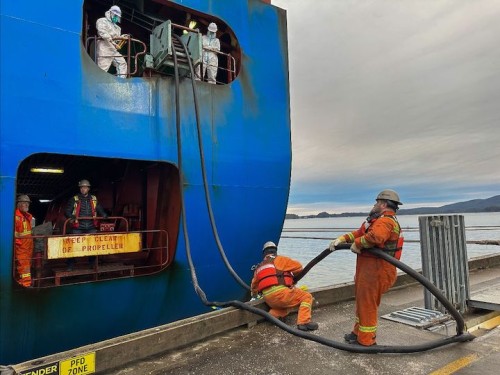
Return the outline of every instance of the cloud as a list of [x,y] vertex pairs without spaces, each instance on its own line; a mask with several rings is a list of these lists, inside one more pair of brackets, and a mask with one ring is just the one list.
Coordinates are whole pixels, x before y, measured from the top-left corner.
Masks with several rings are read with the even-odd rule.
[[500,3],[494,0],[424,1],[327,1],[301,2],[290,0],[274,0],[273,4],[287,8],[288,21],[292,124],[293,167],[289,211],[325,210],[329,207],[370,207],[377,190],[389,187],[395,189],[412,204],[444,203],[477,198],[486,198],[499,193],[500,171],[497,165],[500,160],[500,105],[500,50],[498,46]]

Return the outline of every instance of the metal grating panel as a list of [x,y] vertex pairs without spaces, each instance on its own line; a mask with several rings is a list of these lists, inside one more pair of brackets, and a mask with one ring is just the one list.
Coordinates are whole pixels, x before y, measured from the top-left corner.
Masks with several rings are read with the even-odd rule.
[[[464,219],[463,215],[442,215],[436,216],[419,217],[422,264],[423,275],[428,278],[462,314],[467,310],[467,301],[469,297],[469,281]],[[444,306],[428,291],[424,290],[425,308],[445,312]]]
[[427,328],[436,324],[444,322],[450,320],[449,316],[438,311],[430,310],[424,308],[418,307],[413,307],[402,310],[393,312],[389,314],[383,315],[382,318],[389,320],[398,322],[412,326],[420,328]]

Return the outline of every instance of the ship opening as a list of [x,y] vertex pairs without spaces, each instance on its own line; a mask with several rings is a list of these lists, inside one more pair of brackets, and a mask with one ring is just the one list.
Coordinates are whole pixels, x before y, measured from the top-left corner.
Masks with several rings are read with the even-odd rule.
[[[222,20],[214,16],[193,10],[167,0],[126,0],[118,2],[121,13],[121,19],[119,25],[122,37],[112,39],[119,45],[116,51],[112,46],[108,51],[101,52],[101,56],[109,60],[109,64],[100,64],[101,68],[109,73],[124,77],[148,77],[174,74],[172,53],[176,53],[180,60],[181,68],[185,75],[189,75],[186,58],[176,40],[171,36],[175,34],[182,37],[189,50],[190,55],[198,75],[197,79],[202,75],[201,80],[211,82],[201,71],[215,67],[215,84],[228,84],[238,77],[241,66],[241,50],[234,31]],[[98,64],[98,45],[103,39],[98,32],[97,23],[116,2],[109,0],[85,0],[83,5],[82,26],[82,40],[87,52],[94,62]],[[218,27],[215,36],[219,41],[220,49],[214,51],[214,46],[204,44],[202,35],[208,35],[208,28],[213,22]],[[209,61],[203,57],[211,53],[217,55]],[[123,58],[121,64],[110,60]]]
[[[31,260],[31,280],[30,287],[50,287],[85,282],[136,276],[142,276],[159,272],[168,267],[174,258],[180,219],[179,173],[174,165],[162,162],[52,154],[41,153],[33,155],[25,159],[18,168],[16,192],[18,197],[25,194],[30,200],[29,212],[33,215],[32,231],[33,253]],[[80,198],[82,181],[90,185],[89,197],[93,196],[102,210],[96,210],[91,217],[84,218],[76,212],[75,196]],[[91,231],[78,230],[78,219],[93,223]],[[13,277],[19,282],[18,260],[14,255]]]

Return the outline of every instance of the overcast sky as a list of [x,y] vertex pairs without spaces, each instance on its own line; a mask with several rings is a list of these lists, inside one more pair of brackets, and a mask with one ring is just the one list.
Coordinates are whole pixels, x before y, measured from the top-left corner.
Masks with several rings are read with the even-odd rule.
[[324,212],[333,213],[370,210],[377,192],[386,187],[398,191],[405,208],[433,206],[479,198],[488,198],[500,193],[500,0],[272,0],[272,4],[287,9],[290,71],[293,162],[292,179],[288,212],[302,214]]

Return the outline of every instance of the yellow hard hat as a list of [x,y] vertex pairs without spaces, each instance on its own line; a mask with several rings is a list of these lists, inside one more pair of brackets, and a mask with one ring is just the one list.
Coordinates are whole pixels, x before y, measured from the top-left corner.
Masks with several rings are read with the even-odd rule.
[[377,200],[381,199],[382,200],[389,200],[394,202],[399,205],[402,205],[398,193],[393,190],[387,189],[385,189],[379,193],[376,199]]

